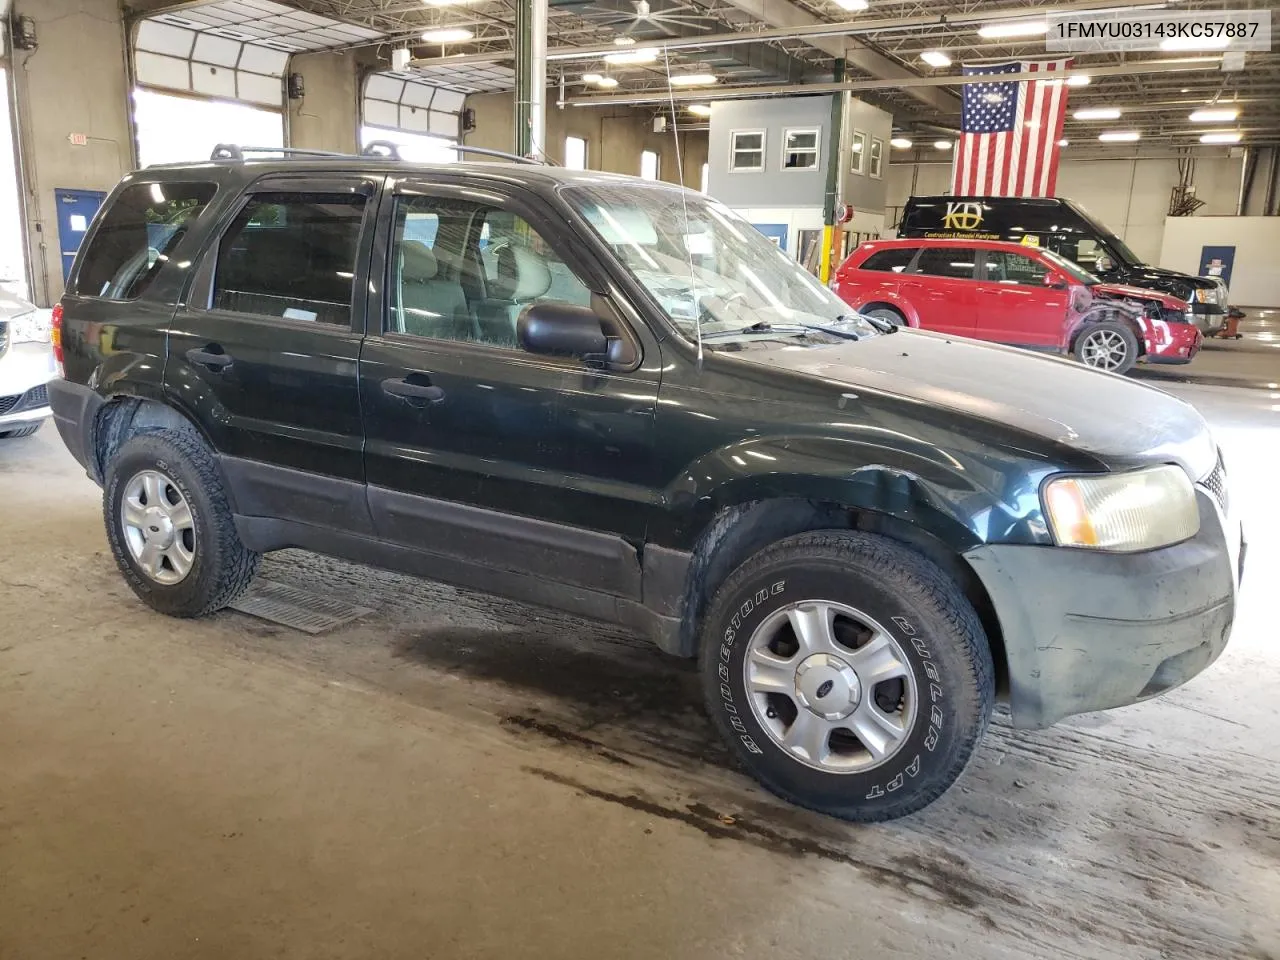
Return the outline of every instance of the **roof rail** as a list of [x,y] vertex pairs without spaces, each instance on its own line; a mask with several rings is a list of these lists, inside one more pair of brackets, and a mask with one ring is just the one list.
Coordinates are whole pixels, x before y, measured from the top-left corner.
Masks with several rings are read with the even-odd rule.
[[403,159],[398,146],[393,142],[385,140],[376,140],[368,142],[360,152],[360,156],[367,158],[386,159],[398,161]]
[[282,154],[287,156],[333,158],[347,156],[338,152],[299,148],[285,147],[269,147],[241,146],[234,144],[217,144],[211,154],[210,160],[245,160],[245,154]]
[[492,149],[453,144],[446,147],[460,153],[470,153],[482,156],[488,156],[508,160],[516,163],[538,165],[546,165],[543,161],[531,158]]

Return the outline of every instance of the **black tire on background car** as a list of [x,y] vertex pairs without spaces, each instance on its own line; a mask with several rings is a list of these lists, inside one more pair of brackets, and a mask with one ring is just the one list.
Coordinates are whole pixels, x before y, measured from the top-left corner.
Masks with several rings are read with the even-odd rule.
[[217,462],[200,438],[189,432],[168,430],[140,434],[126,441],[110,460],[104,482],[104,518],[110,546],[123,576],[140,599],[159,612],[181,617],[205,616],[230,604],[247,589],[258,569],[261,555],[245,548],[237,534]]
[[0,431],[0,439],[16,439],[28,437],[33,435],[41,428],[43,421],[20,428],[6,431]]
[[978,617],[955,583],[927,558],[889,539],[859,532],[822,531],[791,536],[764,549],[734,571],[715,596],[702,626],[700,659],[708,711],[739,762],[768,789],[787,800],[849,821],[881,821],[912,813],[934,801],[957,780],[987,728],[994,697],[994,671],[989,645]]
[[1114,321],[1104,321],[1087,325],[1077,337],[1073,350],[1075,357],[1085,365],[1119,374],[1127,373],[1137,362],[1139,349],[1136,336],[1127,324]]
[[884,304],[871,304],[858,311],[861,315],[875,318],[899,327],[908,325],[905,316],[895,308]]

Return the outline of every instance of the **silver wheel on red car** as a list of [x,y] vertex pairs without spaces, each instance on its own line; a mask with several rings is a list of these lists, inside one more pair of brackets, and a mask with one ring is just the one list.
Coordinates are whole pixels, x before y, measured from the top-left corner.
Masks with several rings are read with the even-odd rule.
[[1081,363],[1094,368],[1120,374],[1125,373],[1133,367],[1138,358],[1138,346],[1136,337],[1130,328],[1122,323],[1108,321],[1087,326],[1077,339],[1074,348],[1074,354]]

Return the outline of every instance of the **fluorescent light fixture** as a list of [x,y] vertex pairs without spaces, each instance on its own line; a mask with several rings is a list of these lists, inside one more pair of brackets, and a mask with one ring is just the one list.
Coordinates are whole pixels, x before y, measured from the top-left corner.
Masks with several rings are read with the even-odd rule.
[[1210,122],[1230,122],[1236,120],[1239,114],[1239,110],[1232,108],[1210,108],[1197,110],[1191,113],[1189,117],[1190,121],[1195,123]]
[[895,137],[890,140],[890,144],[893,148],[900,149],[911,149],[913,146],[913,141],[907,138],[899,137]]
[[670,77],[670,85],[679,87],[688,86],[702,86],[716,84],[717,78],[712,74],[705,73],[701,74],[689,74]]
[[1099,134],[1098,139],[1103,142],[1134,142],[1139,140],[1141,135],[1138,131],[1110,131]]
[[1201,135],[1199,139],[1201,143],[1208,144],[1227,144],[1238,143],[1242,138],[1241,132],[1237,131],[1222,131],[1220,132],[1209,132]]
[[1093,120],[1111,120],[1118,119],[1121,115],[1121,110],[1117,108],[1088,108],[1075,111],[1073,115],[1075,119],[1084,121]]
[[624,65],[650,63],[657,59],[658,51],[654,49],[643,49],[609,54],[603,58],[605,62],[614,65]]
[[835,0],[836,5],[845,11],[854,12],[858,12],[867,10],[869,6],[868,0]]
[[464,4],[474,2],[474,0],[423,0],[425,5],[431,7],[446,7]]
[[603,75],[596,73],[589,73],[582,76],[582,81],[586,83],[593,84],[599,83],[600,81],[604,79]]
[[1081,74],[1068,77],[1065,82],[1067,86],[1074,87],[1082,87],[1090,84],[1092,78],[1088,75]]
[[1162,40],[1159,46],[1161,50],[1170,51],[1210,51],[1224,49],[1230,45],[1231,38],[1226,36],[1196,37],[1183,36],[1179,37],[1172,37]]
[[952,62],[951,58],[943,52],[938,50],[929,50],[924,52],[920,55],[920,59],[931,67],[942,68],[950,66]]
[[619,36],[614,38],[613,43],[618,46],[632,46],[636,42],[634,38],[627,36]]
[[607,76],[603,76],[595,82],[597,86],[603,89],[611,89],[615,88],[620,84],[617,78]]
[[699,117],[710,117],[712,111],[710,105],[704,104],[692,104],[687,107],[688,112]]
[[953,147],[953,142],[948,140],[938,140],[933,143],[933,146],[937,149],[943,151],[950,151]]
[[1070,141],[1064,138],[1057,141],[1057,146],[1061,148],[1067,147]]
[[474,35],[470,30],[459,27],[453,28],[444,28],[429,30],[422,34],[422,39],[427,42],[434,43],[443,43],[462,42],[472,39]]
[[991,39],[1011,38],[1042,35],[1048,32],[1048,21],[1020,21],[990,24],[982,27],[977,31],[980,37]]

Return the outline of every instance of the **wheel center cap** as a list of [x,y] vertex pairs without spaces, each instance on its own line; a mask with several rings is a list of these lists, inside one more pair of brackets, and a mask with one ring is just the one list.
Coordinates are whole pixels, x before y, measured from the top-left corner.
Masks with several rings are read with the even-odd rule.
[[174,540],[174,528],[171,520],[161,509],[154,507],[146,510],[144,515],[143,528],[144,540],[149,543],[155,543],[161,550],[166,549],[172,545]]
[[814,654],[804,659],[796,670],[795,687],[797,700],[812,713],[827,720],[838,720],[849,716],[857,707],[861,697],[861,685],[856,673],[850,665],[839,657],[828,654]]

